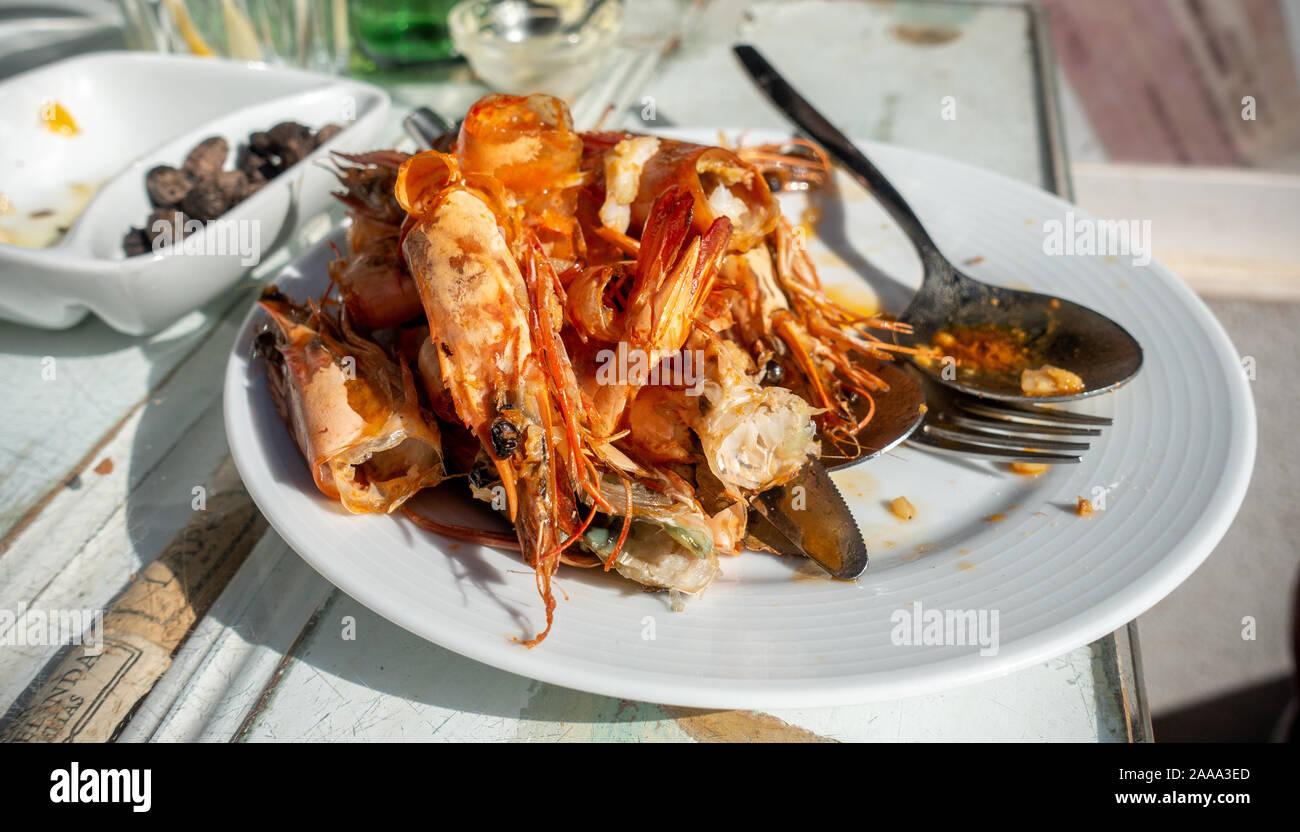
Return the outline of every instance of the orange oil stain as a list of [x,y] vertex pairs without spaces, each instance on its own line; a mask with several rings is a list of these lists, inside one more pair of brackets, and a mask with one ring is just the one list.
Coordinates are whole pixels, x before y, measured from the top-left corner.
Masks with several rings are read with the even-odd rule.
[[825,287],[823,291],[830,299],[845,310],[864,317],[872,317],[878,315],[880,310],[878,299],[873,291],[867,286],[846,285],[841,284]]
[[43,125],[52,133],[69,137],[79,135],[80,128],[69,112],[60,103],[51,100],[44,103],[40,110],[40,119]]

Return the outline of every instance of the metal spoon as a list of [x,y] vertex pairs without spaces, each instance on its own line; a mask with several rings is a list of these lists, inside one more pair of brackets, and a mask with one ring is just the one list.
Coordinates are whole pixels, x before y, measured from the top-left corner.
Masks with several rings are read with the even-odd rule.
[[[840,440],[825,435],[821,437],[821,461],[828,470],[839,470],[880,456],[903,442],[920,427],[924,419],[924,395],[919,386],[902,367],[892,363],[855,357],[854,361],[861,365],[889,385],[889,391],[873,395],[875,410],[866,426],[854,436],[852,441]],[[853,406],[855,419],[864,419],[871,404],[863,398]]]
[[492,4],[492,17],[487,26],[495,35],[509,42],[521,42],[531,38],[544,37],[556,34],[571,34],[581,30],[608,0],[595,0],[578,19],[567,25],[563,25],[559,10],[554,6],[532,0],[501,0]]
[[938,382],[974,395],[1007,401],[1042,403],[1077,399],[1110,391],[1131,379],[1140,369],[1143,357],[1140,345],[1123,327],[1092,309],[1047,295],[992,286],[961,273],[939,250],[914,212],[879,170],[844,135],[798,94],[752,46],[736,46],[734,50],[758,86],[781,111],[818,143],[881,203],[911,240],[920,255],[924,272],[923,284],[901,319],[914,327],[914,343],[929,344],[936,333],[954,326],[991,326],[1022,329],[1035,367],[1048,364],[1077,374],[1084,384],[1081,392],[1055,396],[1027,396],[1022,392],[1017,375],[976,372],[945,373],[942,362],[919,366]]

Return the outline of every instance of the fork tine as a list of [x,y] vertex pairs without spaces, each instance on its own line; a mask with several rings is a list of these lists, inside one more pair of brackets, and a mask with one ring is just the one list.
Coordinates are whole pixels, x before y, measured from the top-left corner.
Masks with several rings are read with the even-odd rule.
[[1068,441],[1102,435],[1101,428],[1112,424],[1112,419],[1037,406],[1008,403],[977,398],[941,385],[918,370],[912,369],[913,376],[920,379],[928,407],[921,430],[913,434],[908,441],[924,448],[946,454],[996,461],[1059,464],[1079,463],[1090,448],[1088,441]]
[[962,428],[944,421],[927,422],[922,428],[926,433],[960,442],[977,443],[1001,448],[1071,452],[1086,452],[1090,446],[1087,442],[1083,443],[1033,438],[1023,435],[998,434]]
[[973,416],[957,412],[944,413],[944,418],[959,427],[990,433],[1019,436],[1039,435],[1048,437],[1055,436],[1073,436],[1077,437],[1100,436],[1101,432],[1099,428],[1072,427],[1048,425],[1030,422],[1024,422],[1011,418],[986,418]]
[[1082,456],[1000,448],[958,441],[933,435],[923,430],[913,434],[908,441],[917,445],[943,453],[963,457],[976,457],[992,461],[1017,462],[1033,462],[1051,464],[1074,464],[1082,461]]
[[962,397],[956,400],[957,406],[970,413],[997,419],[1004,419],[1030,423],[1068,426],[1072,425],[1111,426],[1113,422],[1112,418],[1034,406],[1000,402],[995,404],[986,400]]

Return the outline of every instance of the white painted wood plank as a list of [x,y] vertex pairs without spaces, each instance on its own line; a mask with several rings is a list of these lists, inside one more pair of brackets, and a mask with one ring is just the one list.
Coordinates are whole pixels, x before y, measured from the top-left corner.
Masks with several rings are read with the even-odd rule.
[[[245,303],[235,301],[225,319],[210,327],[181,369],[132,413],[111,440],[90,460],[68,487],[61,488],[31,523],[17,533],[0,559],[0,609],[102,609],[144,565],[152,561],[192,517],[192,488],[202,485],[212,493],[225,488],[242,488],[232,467],[225,474],[225,484],[210,480],[228,454],[220,408],[220,379]],[[59,646],[0,650],[0,712],[4,711],[38,674]],[[94,470],[102,459],[112,460],[112,471],[102,474]]]
[[[764,99],[730,52],[731,43],[748,42],[759,48],[799,91],[850,137],[889,142],[942,155],[996,171],[1041,187],[1045,173],[1041,124],[1036,106],[1035,67],[1026,9],[1013,6],[972,6],[944,4],[839,2],[835,0],[806,0],[797,3],[744,0],[716,0],[706,8],[695,31],[644,91],[654,98],[659,116],[676,125],[791,129],[788,121]],[[920,44],[899,36],[899,27],[924,26],[956,35],[945,43]],[[950,95],[956,104],[956,119],[943,119],[944,98]]]
[[1078,205],[1103,218],[1151,220],[1152,240],[1157,255],[1167,252],[1201,256],[1300,263],[1300,236],[1296,233],[1295,218],[1300,209],[1300,175],[1259,170],[1173,167],[1152,165],[1090,163],[1071,165]]
[[[253,741],[278,740],[484,741],[508,739],[547,740],[566,738],[613,739],[627,736],[627,731],[613,722],[618,701],[560,689],[488,667],[421,640],[376,615],[341,593],[323,612],[316,627],[285,672],[268,703],[242,739]],[[638,733],[638,739],[685,738],[656,707],[631,704],[624,708],[626,713],[654,712],[655,720]],[[355,620],[355,641],[343,639],[347,616]]]
[[188,355],[236,298],[225,296],[204,311],[193,313],[159,335],[144,340],[116,333],[97,320],[89,320],[68,331],[53,332],[0,322],[0,377],[5,381],[6,395],[0,398],[0,422],[5,425],[0,455],[0,537],[70,473],[75,466]]
[[[119,492],[118,499],[94,534],[76,549],[44,549],[40,537],[24,536],[12,552],[15,581],[8,583],[0,574],[0,608],[45,610],[104,609],[142,567],[156,558],[194,515],[190,505],[190,481],[202,481],[208,488],[242,488],[232,469],[223,473],[224,485],[208,477],[195,480],[194,471],[215,472],[226,453],[219,411],[207,410],[190,437],[208,436],[207,442],[191,441],[154,470],[158,472],[128,497]],[[38,675],[60,645],[50,645],[19,650],[0,649],[0,712],[4,712]],[[107,505],[86,505],[87,512],[100,512]]]
[[149,741],[229,741],[258,702],[301,633],[335,588],[305,563],[275,533],[268,533],[249,555],[247,561],[176,656],[173,665],[143,703],[119,741]]
[[[341,739],[373,741],[675,741],[697,739],[675,719],[692,712],[572,691],[498,671],[425,642],[372,613],[342,593],[323,612],[313,632],[303,642],[269,700],[243,738],[249,741],[324,741]],[[796,729],[839,741],[938,740],[1120,741],[1125,737],[1121,714],[1101,706],[1095,688],[1093,655],[1086,646],[1057,659],[1010,676],[934,695],[838,708],[772,711],[769,715]],[[347,616],[355,619],[355,641],[343,638]],[[730,728],[745,731],[743,718]]]
[[1150,245],[1156,258],[1186,280],[1198,293],[1209,296],[1292,301],[1300,299],[1300,234],[1296,233],[1295,218],[1300,209],[1300,175],[1241,169],[1189,168],[1123,164],[1074,164],[1071,169],[1079,206],[1107,220],[1133,220],[1150,222]]

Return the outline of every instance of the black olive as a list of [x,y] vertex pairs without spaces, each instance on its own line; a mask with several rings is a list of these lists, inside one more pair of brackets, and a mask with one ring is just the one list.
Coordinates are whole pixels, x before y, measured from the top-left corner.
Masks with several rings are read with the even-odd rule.
[[214,180],[221,171],[229,152],[228,142],[221,136],[213,136],[204,140],[192,149],[183,164],[183,170],[194,182]]
[[318,130],[314,137],[314,143],[317,147],[332,139],[342,131],[343,127],[337,124],[329,123]]
[[146,189],[152,204],[156,207],[173,208],[179,206],[193,186],[193,181],[186,172],[169,166],[161,165],[151,169],[146,176]]
[[126,255],[131,257],[146,253],[151,250],[151,241],[149,236],[145,230],[133,227],[123,238],[123,248]]
[[518,447],[520,433],[517,427],[508,420],[499,416],[491,425],[491,437],[494,450],[498,458],[504,459],[512,455]]

